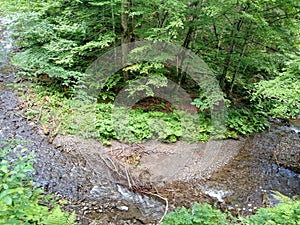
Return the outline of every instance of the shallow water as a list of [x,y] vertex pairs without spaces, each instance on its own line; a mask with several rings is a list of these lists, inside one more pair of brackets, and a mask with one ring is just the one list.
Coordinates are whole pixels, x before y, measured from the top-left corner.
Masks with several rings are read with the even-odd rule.
[[[272,191],[278,191],[283,194],[291,197],[300,194],[300,174],[297,173],[278,165],[274,156],[275,151],[280,147],[281,147],[283,142],[291,147],[296,144],[298,145],[300,141],[299,134],[288,127],[284,126],[273,126],[270,130],[256,135],[248,140],[237,156],[226,166],[211,177],[207,182],[204,189],[213,190],[221,190],[226,193],[222,197],[227,206],[235,208],[244,211],[252,211],[254,207],[262,207],[272,203]],[[246,214],[248,212],[240,212]]]

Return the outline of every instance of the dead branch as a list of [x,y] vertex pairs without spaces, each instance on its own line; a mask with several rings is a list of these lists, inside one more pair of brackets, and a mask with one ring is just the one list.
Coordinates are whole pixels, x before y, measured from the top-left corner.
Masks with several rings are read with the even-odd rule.
[[141,191],[141,193],[142,193],[154,196],[159,198],[165,201],[165,210],[163,215],[159,221],[158,224],[162,223],[162,222],[168,211],[169,206],[168,199],[162,196],[161,195],[146,191]]

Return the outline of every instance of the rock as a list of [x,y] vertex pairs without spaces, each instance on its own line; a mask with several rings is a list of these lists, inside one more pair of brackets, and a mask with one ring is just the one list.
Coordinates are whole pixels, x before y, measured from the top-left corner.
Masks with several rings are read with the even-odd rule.
[[220,190],[216,190],[212,189],[213,190],[208,190],[204,191],[204,193],[215,199],[216,199],[220,202],[222,202],[220,203],[224,202],[224,197],[230,193],[227,191]]
[[291,130],[293,130],[297,133],[300,133],[300,115],[299,115],[295,118],[297,119],[290,119],[289,122]]
[[274,154],[275,159],[278,164],[284,166],[284,167],[292,170],[295,172],[300,173],[300,138],[298,133],[293,132],[283,138],[282,139],[281,141],[276,147]]
[[128,209],[128,206],[124,206],[126,205],[122,206],[117,206],[117,209],[121,211],[128,211],[129,207]]

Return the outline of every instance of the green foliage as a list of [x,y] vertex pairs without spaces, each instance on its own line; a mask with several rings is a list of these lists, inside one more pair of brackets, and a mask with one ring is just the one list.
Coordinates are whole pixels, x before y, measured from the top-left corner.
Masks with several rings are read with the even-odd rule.
[[206,224],[210,225],[229,224],[252,225],[258,225],[262,224],[267,225],[275,225],[279,224],[286,225],[298,225],[300,222],[300,200],[293,200],[279,193],[275,193],[275,197],[281,201],[281,203],[271,208],[260,208],[255,214],[250,216],[246,218],[239,217],[234,219],[232,215],[223,213],[219,210],[214,209],[206,203],[202,204],[195,203],[191,210],[184,207],[179,208],[174,211],[169,213],[165,216],[162,225],[191,225]]
[[[18,40],[17,46],[25,50],[15,54],[13,64],[22,69],[22,75],[25,77],[34,78],[47,75],[53,83],[72,87],[80,80],[83,72],[92,60],[99,56],[101,49],[107,48],[114,40],[114,33],[108,28],[108,32],[103,35],[94,35],[103,28],[102,24],[98,19],[99,14],[97,7],[93,7],[86,1],[75,1],[71,2],[61,1],[42,1],[36,0],[29,3],[25,1],[18,1],[18,3],[11,1],[5,1],[5,8],[10,11],[12,22],[7,26],[13,31],[13,37]],[[103,21],[107,22],[106,18],[101,17]],[[23,8],[25,12],[18,9]]]
[[[103,1],[93,0],[70,1],[60,0],[47,0],[18,1],[6,0],[1,2],[2,14],[9,15],[12,21],[6,26],[13,31],[13,37],[17,40],[16,44],[20,51],[16,52],[13,62],[19,69],[19,75],[26,79],[37,80],[39,85],[52,86],[56,91],[64,92],[69,97],[76,93],[75,87],[81,80],[87,67],[102,54],[123,43],[142,40],[164,40],[182,46],[192,51],[204,60],[216,75],[222,89],[229,99],[241,109],[229,108],[227,124],[227,136],[235,137],[239,134],[245,134],[263,130],[267,126],[266,117],[294,117],[299,114],[299,16],[299,1],[271,0],[243,1],[224,1],[221,5],[219,0],[204,1],[172,0],[163,1],[158,0],[148,1],[143,0],[127,1],[126,9],[120,0]],[[161,77],[165,76],[190,91],[195,88],[193,82],[176,68],[168,68],[168,65],[146,62],[129,66],[111,76],[105,84],[92,84],[103,87],[98,99],[102,102],[112,102],[123,87],[128,85],[129,95],[133,95],[138,91],[145,91],[150,95],[154,93],[147,87],[136,83],[136,79],[147,77]],[[112,128],[110,115],[104,115],[100,106],[99,110],[93,106],[86,119],[76,110],[69,116],[70,108],[75,108],[80,104],[59,97],[60,108],[52,104],[44,103],[54,118],[60,118],[55,127],[61,122],[61,129],[69,133],[78,133],[83,125],[86,131],[85,136],[94,136],[103,140],[119,138]],[[124,136],[128,130],[130,136],[142,140],[153,138],[172,141],[178,140],[184,132],[179,129],[178,115],[166,116],[153,114],[143,115],[139,112],[131,112],[129,131],[125,126],[121,129]],[[194,129],[188,131],[191,135],[191,140],[207,140],[212,132],[210,126],[207,96],[202,95],[193,102],[201,111],[205,111],[207,117],[200,115],[199,131]],[[27,117],[33,119],[40,116],[39,109],[29,109]],[[167,124],[166,129],[162,132],[158,124],[148,123],[159,118]],[[166,84],[161,78],[151,84],[154,88]],[[251,99],[251,102],[240,102],[236,99]],[[42,115],[43,120],[53,123],[46,116]],[[96,126],[99,132],[92,131]],[[180,58],[176,66],[180,67]],[[95,114],[99,119],[94,121]],[[83,112],[89,112],[88,108]],[[82,119],[82,123],[77,122]]]
[[53,58],[53,54],[51,54],[44,49],[34,47],[15,55],[13,59],[14,64],[24,70],[18,74],[22,76],[30,79],[39,77],[45,75],[51,79],[55,83],[66,86],[72,86],[79,80],[82,75],[80,72],[72,71],[56,65],[51,62]]
[[281,201],[282,203],[279,204],[272,208],[261,208],[257,211],[255,215],[250,216],[249,218],[245,219],[242,220],[241,224],[246,224],[253,225],[260,224],[273,225],[277,224],[286,225],[296,225],[300,224],[300,201],[298,200],[294,201],[283,195],[279,193],[276,193],[275,197]]
[[229,223],[226,219],[226,215],[224,214],[219,210],[213,209],[210,205],[206,203],[202,204],[195,203],[192,209],[187,209],[184,207],[182,207],[173,212],[170,213],[166,215],[163,221],[162,225],[194,225],[198,224],[217,225],[222,225],[229,224]]
[[102,101],[110,102],[114,100],[117,94],[115,89],[119,90],[126,84],[120,80],[122,80],[122,77],[120,73],[116,73],[109,77],[102,89],[102,90],[99,94],[98,98]]
[[208,100],[203,93],[200,93],[199,97],[195,99],[194,100],[192,103],[192,105],[194,105],[198,108],[199,108],[200,111],[209,110],[211,106],[210,105],[209,101]]
[[[188,134],[188,137],[184,136],[184,140],[191,142],[208,140],[212,131],[211,128],[211,123],[204,113],[197,115],[191,115],[185,112],[177,112],[165,113],[157,111],[145,111],[141,109],[131,109],[129,115],[129,120],[126,124],[121,122],[117,126],[113,124],[112,115],[112,110],[114,106],[112,103],[103,103],[81,102],[77,100],[65,98],[63,94],[51,91],[51,88],[41,87],[26,87],[26,95],[22,96],[24,100],[25,109],[24,113],[28,120],[32,120],[41,123],[45,133],[50,135],[50,137],[54,136],[59,133],[64,134],[74,134],[82,136],[86,138],[95,138],[100,140],[107,145],[111,139],[124,140],[131,142],[142,142],[151,139],[157,139],[166,142],[175,142],[183,138],[183,134]],[[120,109],[114,111],[114,116],[120,121],[123,116],[128,114]],[[184,122],[187,130],[183,131],[182,126]]]
[[64,212],[59,208],[61,207],[56,206],[49,214],[48,216],[43,219],[42,224],[45,225],[70,225],[75,224],[76,220],[76,216],[74,211],[70,216],[68,213]]
[[[193,122],[193,118],[186,118],[187,114],[183,115],[182,113],[177,114],[177,112],[165,114],[167,113],[153,111],[145,112],[142,110],[131,110],[129,116],[129,121],[123,124],[121,119],[127,112],[122,111],[121,107],[114,116],[118,118],[119,123],[114,125],[111,116],[112,104],[99,104],[98,107],[99,111],[97,113],[97,123],[96,127],[100,135],[99,139],[103,141],[111,139],[125,140],[129,142],[141,142],[150,139],[156,139],[168,142],[175,142],[183,137],[183,132],[190,134],[188,141],[194,142],[197,141],[207,141],[211,132],[209,124],[207,120],[202,120],[198,128]],[[187,119],[188,123],[190,121],[189,131],[182,131],[182,119]]]
[[229,131],[233,131],[244,135],[249,134],[254,132],[258,132],[264,130],[267,126],[268,128],[269,124],[266,116],[258,112],[254,113],[249,110],[245,108],[243,109],[229,109],[227,112],[227,126],[229,130]]
[[[44,197],[42,189],[32,186],[32,180],[29,176],[29,173],[33,171],[32,163],[34,155],[26,149],[22,149],[19,151],[16,146],[17,141],[4,143],[0,142],[1,146],[10,146],[1,149],[0,154],[0,224],[6,224],[4,225],[13,224],[15,225],[20,224],[28,224],[55,225],[53,224],[62,225],[60,224],[70,225],[75,223],[75,214],[69,217],[69,214],[62,212],[58,205],[54,210],[49,211],[48,207],[38,204],[42,201],[49,201]],[[50,219],[54,217],[58,218],[57,223],[49,223]],[[11,153],[19,155],[17,158],[12,158]],[[12,150],[10,149],[14,146]]]
[[[113,124],[112,115],[113,103],[83,103],[76,100],[64,98],[64,95],[50,90],[52,88],[36,87],[32,89],[33,93],[22,96],[28,101],[34,101],[28,103],[32,108],[26,110],[25,114],[29,120],[34,120],[38,119],[41,124],[52,132],[51,136],[58,133],[67,134],[76,134],[88,138],[95,138],[100,140],[107,145],[111,139],[124,140],[131,142],[142,142],[151,139],[156,139],[168,142],[175,142],[183,139],[190,142],[203,141],[208,141],[212,133],[211,121],[208,115],[207,108],[209,106],[205,99],[200,101],[203,106],[204,111],[196,115],[191,115],[187,113],[175,111],[171,113],[165,113],[157,111],[147,111],[140,109],[131,110],[129,114],[129,121],[125,123],[119,123],[117,126]],[[255,132],[261,131],[269,126],[266,115],[261,112],[254,113],[245,108],[243,109],[229,109],[227,115],[227,137],[237,138],[238,134],[246,135]],[[128,113],[121,110],[114,110],[115,115],[119,120]],[[184,123],[186,130],[182,130],[183,126]]]
[[[245,107],[243,108],[234,108],[227,106],[227,114],[226,127],[227,125],[226,137],[234,138],[238,138],[238,135],[242,134],[243,135],[247,135],[255,132],[259,132],[270,126],[269,125],[268,118],[268,114],[261,109],[251,110]],[[202,111],[202,115],[207,115],[210,109],[210,105],[208,101],[202,93],[201,93],[199,98],[197,98],[191,103]],[[227,102],[230,106],[230,102],[228,99]],[[205,118],[201,117],[203,118],[202,125],[204,120],[205,122]],[[207,131],[207,126],[206,129]]]
[[[131,4],[127,10],[123,11],[119,0],[99,2],[95,0],[66,2],[62,0],[56,1],[51,0],[46,2],[35,0],[30,2],[5,0],[2,4],[5,12],[14,14],[14,20],[11,24],[15,31],[15,37],[19,39],[19,45],[26,50],[30,50],[34,59],[39,59],[38,55],[42,52],[44,56],[35,70],[40,71],[46,64],[48,68],[44,71],[52,73],[52,78],[68,84],[70,80],[76,82],[78,74],[84,71],[90,63],[109,48],[120,45],[123,33],[121,21],[122,13],[128,17],[127,24],[128,30],[126,35],[133,41],[148,39],[153,40],[163,40],[176,43],[192,50],[204,59],[218,76],[223,90],[227,92],[245,91],[243,85],[249,86],[258,77],[268,78],[276,76],[275,71],[281,68],[283,62],[287,59],[285,52],[295,52],[298,34],[299,36],[297,10],[299,6],[298,2],[272,1],[239,2],[227,1],[220,5],[218,1],[191,2],[187,1],[150,1],[138,0]],[[27,67],[31,65],[28,61]],[[21,58],[25,59],[25,54]]]
[[276,78],[271,80],[266,80],[258,82],[255,86],[256,89],[253,95],[252,100],[256,103],[256,107],[260,109],[265,111],[271,117],[277,117],[286,118],[295,117],[300,114],[300,79],[299,81],[300,73],[300,57],[299,53],[291,56],[292,59],[286,62],[286,67],[283,72],[280,72]]

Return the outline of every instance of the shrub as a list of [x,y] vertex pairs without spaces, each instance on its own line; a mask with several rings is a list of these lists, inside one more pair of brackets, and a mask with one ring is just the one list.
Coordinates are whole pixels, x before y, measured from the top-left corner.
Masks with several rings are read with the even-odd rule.
[[281,201],[281,203],[271,208],[261,208],[253,215],[247,218],[234,218],[231,214],[227,214],[223,213],[219,210],[213,209],[210,205],[206,203],[202,204],[195,203],[191,210],[184,207],[179,208],[173,212],[168,213],[165,217],[162,224],[165,225],[198,225],[202,224],[215,225],[229,224],[250,225],[300,225],[300,200],[293,200],[275,191],[275,195],[274,197]]
[[242,224],[253,225],[260,224],[273,225],[277,224],[284,225],[299,225],[300,223],[300,201],[294,201],[285,196],[282,195],[278,193],[276,193],[275,197],[281,201],[282,203],[275,206],[276,207],[270,208],[260,208],[255,215],[250,216],[249,218],[245,219],[242,220]]
[[245,135],[250,134],[254,132],[258,132],[263,130],[269,126],[269,124],[266,116],[261,112],[254,113],[247,109],[229,109],[227,113],[227,119],[226,124],[227,122],[227,128],[232,131],[236,132],[239,134]]
[[197,203],[195,203],[192,208],[193,209],[188,209],[184,207],[177,209],[177,210],[166,215],[162,224],[165,225],[192,225],[197,224],[206,225],[222,225],[229,224],[228,220],[226,220],[226,215],[224,214],[219,210],[213,209],[209,204],[205,203],[201,205]]

